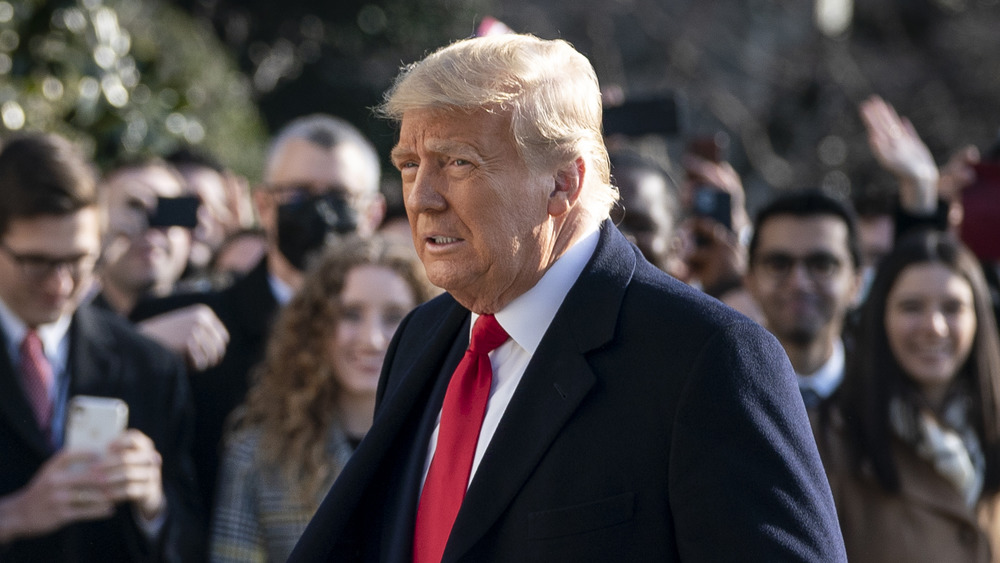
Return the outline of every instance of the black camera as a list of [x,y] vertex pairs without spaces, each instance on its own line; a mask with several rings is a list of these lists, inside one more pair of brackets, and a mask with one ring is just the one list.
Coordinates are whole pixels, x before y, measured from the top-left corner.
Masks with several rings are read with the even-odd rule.
[[188,228],[194,228],[198,223],[197,211],[200,205],[200,199],[196,196],[183,196],[174,198],[158,197],[156,206],[148,215],[148,226],[162,228],[176,226]]

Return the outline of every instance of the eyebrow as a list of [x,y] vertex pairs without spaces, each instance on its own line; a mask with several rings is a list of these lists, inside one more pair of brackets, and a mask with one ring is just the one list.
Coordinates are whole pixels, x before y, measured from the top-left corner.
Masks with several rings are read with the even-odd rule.
[[[465,159],[474,159],[478,162],[482,161],[483,157],[479,151],[472,145],[464,142],[447,139],[428,139],[424,144],[427,150],[433,153],[459,156]],[[390,156],[393,163],[399,162],[415,155],[417,151],[405,146],[397,144],[391,151]]]

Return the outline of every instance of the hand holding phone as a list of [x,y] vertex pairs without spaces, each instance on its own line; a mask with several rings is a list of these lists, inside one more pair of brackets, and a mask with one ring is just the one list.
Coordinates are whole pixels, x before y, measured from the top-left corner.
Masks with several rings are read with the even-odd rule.
[[703,185],[695,188],[692,205],[692,211],[695,216],[711,218],[731,230],[732,226],[732,199],[731,194],[713,186]]

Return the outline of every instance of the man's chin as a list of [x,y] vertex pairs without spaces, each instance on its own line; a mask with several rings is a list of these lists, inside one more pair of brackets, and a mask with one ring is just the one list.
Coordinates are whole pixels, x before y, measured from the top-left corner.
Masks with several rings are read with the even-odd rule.
[[819,331],[810,329],[796,329],[785,333],[785,340],[799,346],[806,346],[812,344],[819,336]]

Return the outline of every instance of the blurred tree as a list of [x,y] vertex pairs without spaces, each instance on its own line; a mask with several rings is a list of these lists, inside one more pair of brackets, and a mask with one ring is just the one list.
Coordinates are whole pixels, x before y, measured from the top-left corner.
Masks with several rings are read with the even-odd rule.
[[815,0],[804,2],[757,0],[581,0],[571,4],[545,0],[500,0],[494,15],[518,31],[565,38],[590,57],[605,88],[627,99],[673,90],[687,100],[687,130],[667,143],[675,156],[685,137],[724,130],[732,137],[730,156],[746,181],[750,204],[768,199],[771,190],[814,185],[842,194],[883,187],[893,182],[872,159],[857,112],[858,102],[877,92],[911,120],[942,164],[955,149],[970,142],[984,149],[995,141],[1000,123],[1000,40],[1000,0]]
[[200,146],[240,173],[251,176],[258,174],[265,134],[249,83],[210,28],[201,27],[187,14],[161,2],[132,0],[21,0],[13,3],[0,1],[0,135],[23,129],[59,132],[79,142],[101,166],[124,155],[163,154],[181,144]]
[[224,42],[237,54],[240,66],[251,78],[257,101],[270,129],[275,130],[295,117],[314,112],[331,113],[352,122],[371,138],[388,166],[388,153],[396,136],[386,123],[374,117],[369,109],[378,104],[401,65],[418,59],[434,48],[473,34],[475,26],[488,11],[489,0],[339,0],[335,2],[316,2],[312,0],[173,0],[177,5],[210,22]]

